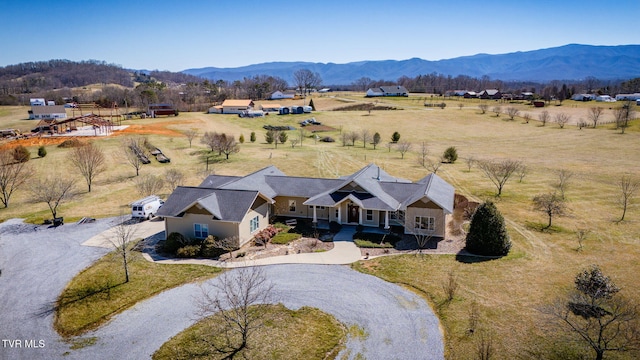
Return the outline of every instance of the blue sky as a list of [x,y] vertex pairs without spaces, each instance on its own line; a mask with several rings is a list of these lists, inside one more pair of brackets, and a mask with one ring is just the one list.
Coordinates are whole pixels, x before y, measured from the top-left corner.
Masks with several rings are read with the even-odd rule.
[[416,57],[428,60],[437,60],[483,53],[496,54],[553,47],[573,43],[596,45],[640,44],[640,31],[637,25],[640,4],[639,0],[624,0],[609,2],[587,0],[573,1],[523,0],[519,1],[465,0],[452,1],[402,0],[326,0],[322,1],[194,0],[173,1],[165,0],[92,1],[48,0],[0,0],[0,66],[48,59],[101,60],[128,68],[177,71],[208,66],[231,67],[274,61],[299,61],[344,63],[367,60],[402,60]]

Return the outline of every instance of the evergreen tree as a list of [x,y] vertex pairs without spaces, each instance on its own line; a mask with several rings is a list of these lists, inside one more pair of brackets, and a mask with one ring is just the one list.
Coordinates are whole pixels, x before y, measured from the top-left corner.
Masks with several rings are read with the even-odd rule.
[[471,222],[469,231],[466,237],[466,250],[474,254],[490,256],[503,256],[507,255],[511,247],[511,243],[510,238],[507,232],[503,217],[494,204],[490,201],[480,205],[473,216]]
[[40,158],[42,158],[46,156],[47,154],[46,148],[44,146],[40,146],[38,149],[38,153],[37,153]]
[[243,134],[241,134],[239,138],[239,141],[242,145],[245,141],[245,139]]
[[316,109],[314,103],[313,104],[313,99],[311,99],[309,103],[309,105],[312,109],[312,111],[316,111]]
[[252,142],[252,143],[256,141],[256,136],[255,132],[251,132],[250,137],[250,142]]
[[457,160],[458,156],[457,153],[457,149],[454,147],[450,147],[446,149],[443,155],[444,160],[449,163],[453,163]]
[[275,139],[274,138],[274,132],[272,130],[268,130],[265,135],[265,140],[268,144],[272,144],[273,143]]
[[392,135],[391,140],[393,143],[397,143],[400,139],[400,135],[396,130]]

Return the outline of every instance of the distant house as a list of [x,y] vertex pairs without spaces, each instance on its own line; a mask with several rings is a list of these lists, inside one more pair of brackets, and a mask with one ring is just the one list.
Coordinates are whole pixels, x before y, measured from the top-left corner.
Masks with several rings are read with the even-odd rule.
[[47,103],[44,98],[30,98],[30,105],[31,107],[38,106],[46,106],[47,104]]
[[221,105],[219,105],[209,108],[208,113],[227,114],[239,114],[244,113],[253,109],[254,104],[252,100],[231,100],[229,99],[224,101]]
[[466,91],[463,95],[464,98],[477,98],[478,96],[478,94],[474,91]]
[[502,98],[502,94],[499,90],[495,89],[487,89],[482,91],[477,95],[477,97],[483,99],[500,99]]
[[591,101],[596,99],[596,95],[594,94],[574,94],[571,98],[571,100],[578,101]]
[[595,100],[598,102],[616,102],[616,99],[615,99],[608,95],[598,95]]
[[296,94],[294,90],[285,90],[284,92],[282,91],[276,91],[272,93],[269,99],[271,100],[286,99],[294,99]]
[[640,99],[640,93],[635,93],[631,94],[619,94],[615,96],[615,100],[620,101],[636,101]]
[[435,174],[430,174],[416,182],[393,177],[374,164],[370,164],[353,174],[336,179],[297,177],[287,176],[273,165],[243,177],[233,176],[210,175],[197,187],[177,187],[156,215],[164,217],[166,235],[176,231],[189,238],[205,238],[209,235],[224,238],[235,236],[239,238],[237,246],[241,246],[251,241],[257,232],[267,227],[272,216],[311,219],[313,223],[334,221],[340,224],[358,225],[388,229],[394,225],[406,234],[425,234],[441,238],[445,236],[447,216],[453,212],[454,202],[454,188]]
[[408,96],[408,90],[403,86],[382,86],[378,88],[372,88],[368,89],[366,93],[366,97],[371,97],[392,96],[396,97],[401,96]]
[[319,90],[318,89],[318,93],[326,93],[331,91],[331,89],[329,88],[323,88]]
[[28,111],[29,115],[29,119],[34,120],[41,120],[62,119],[66,119],[67,117],[66,111],[64,105],[45,106],[39,105],[35,105],[37,106],[32,106],[31,110]]

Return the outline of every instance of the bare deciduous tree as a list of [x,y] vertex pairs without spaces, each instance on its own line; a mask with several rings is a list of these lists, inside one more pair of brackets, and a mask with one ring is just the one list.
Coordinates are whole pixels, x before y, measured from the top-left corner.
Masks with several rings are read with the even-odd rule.
[[164,180],[156,175],[148,174],[143,176],[134,178],[136,189],[141,196],[148,196],[156,194],[161,191],[164,186]]
[[168,169],[165,173],[164,179],[171,193],[174,190],[179,186],[181,186],[184,180],[184,173],[179,170],[175,169]]
[[551,116],[547,110],[545,110],[541,112],[538,117],[543,126],[545,126],[548,121],[549,121]]
[[198,129],[191,129],[184,131],[184,134],[187,139],[189,143],[189,147],[191,148],[192,144],[192,142],[197,136],[199,132]]
[[274,301],[273,286],[268,280],[261,267],[245,267],[232,270],[223,274],[202,287],[202,295],[196,299],[197,315],[203,318],[214,315],[220,318],[221,335],[216,337],[219,341],[209,343],[217,353],[221,354],[226,359],[232,359],[244,349],[248,347],[256,330],[264,326],[266,318],[265,307]]
[[538,195],[533,198],[534,207],[536,210],[544,212],[548,217],[548,225],[543,229],[549,229],[552,225],[552,218],[555,216],[560,216],[564,214],[566,208],[564,199],[560,196],[555,193],[550,193]]
[[405,140],[403,140],[397,143],[397,148],[398,150],[401,154],[401,158],[404,159],[404,157],[405,153],[409,151],[411,149],[412,145],[411,143]]
[[216,248],[221,249],[229,253],[230,258],[233,258],[233,251],[239,248],[239,238],[236,236],[230,236],[232,237],[227,237],[219,239],[218,238],[214,239],[214,245]]
[[141,137],[130,137],[122,140],[122,149],[125,161],[132,167],[136,170],[136,176],[139,176],[139,171],[142,166],[145,162],[146,154],[144,145],[145,139]]
[[135,238],[137,229],[132,221],[126,221],[124,216],[121,216],[118,224],[112,228],[112,232],[109,235],[108,241],[112,244],[117,254],[122,258],[123,264],[123,268],[125,275],[125,283],[128,283],[130,279],[129,274],[129,263],[130,259],[131,243]]
[[578,246],[577,251],[582,251],[584,246],[584,242],[587,238],[590,232],[588,229],[582,228],[577,228],[575,232],[578,243]]
[[465,163],[467,164],[468,172],[472,171],[471,170],[471,169],[476,162],[476,161],[475,157],[471,156],[470,156],[465,159]]
[[588,111],[588,117],[593,123],[593,127],[596,128],[599,120],[602,114],[604,109],[601,107],[590,107]]
[[564,299],[559,299],[540,310],[550,318],[551,324],[559,327],[569,337],[579,341],[593,350],[596,360],[602,360],[606,352],[633,352],[636,356],[640,346],[640,334],[639,313],[636,305],[619,296],[620,288],[608,277],[604,275],[598,266],[593,265],[577,275],[574,282],[576,288]]
[[630,101],[627,101],[624,105],[618,108],[614,109],[614,114],[616,122],[616,128],[621,130],[621,134],[624,134],[626,130],[629,126],[629,122],[634,118],[634,112]]
[[52,174],[33,180],[30,187],[33,202],[43,202],[47,204],[51,212],[54,220],[57,216],[58,207],[65,202],[71,199],[75,196],[75,180]]
[[563,113],[560,113],[556,114],[554,119],[561,129],[570,121],[571,117],[570,115]]
[[447,302],[451,302],[454,298],[459,285],[456,274],[455,274],[454,270],[450,270],[446,279],[442,285],[443,290],[445,294],[445,298]]
[[527,174],[528,172],[528,166],[527,168],[526,164],[521,164],[517,170],[517,175],[519,178],[519,182],[522,183],[523,179]]
[[234,153],[238,153],[240,150],[239,144],[238,144],[233,135],[222,134],[220,138],[219,145],[219,151],[224,154],[227,160],[229,159],[229,155]]
[[201,139],[200,140],[201,143],[209,147],[211,151],[211,152],[218,151],[220,156],[220,147],[221,135],[223,134],[220,134],[214,131],[215,132],[205,132]]
[[355,146],[355,142],[360,139],[360,135],[355,131],[351,131],[346,134],[347,136],[347,140],[351,142],[351,146]]
[[515,116],[518,116],[519,112],[520,111],[516,108],[511,106],[506,108],[506,112],[509,117],[510,120],[514,120]]
[[307,69],[300,69],[295,71],[293,75],[295,85],[296,85],[305,98],[307,94],[312,89],[319,86],[322,82],[321,76],[316,71],[315,73]]
[[363,148],[366,148],[366,144],[371,141],[371,135],[368,129],[362,129],[361,132],[360,137],[363,142]]
[[568,188],[570,181],[573,176],[573,172],[563,169],[556,171],[556,175],[558,176],[557,182],[553,185],[560,193],[560,196],[564,201],[565,197],[565,193],[567,188]]
[[640,186],[640,180],[634,179],[629,175],[623,175],[619,183],[620,192],[620,203],[623,208],[623,212],[618,222],[623,222],[628,208],[636,194],[637,191]]
[[506,159],[501,161],[493,160],[486,160],[478,161],[478,166],[496,187],[497,188],[497,192],[496,196],[500,196],[504,186],[509,179],[514,173],[521,166],[521,162],[517,160]]
[[444,162],[444,158],[441,156],[438,160],[433,160],[427,159],[426,169],[430,171],[435,174],[437,173],[437,172]]
[[88,187],[88,192],[91,192],[93,180],[100,174],[106,170],[104,152],[96,145],[89,143],[82,146],[76,147],[72,150],[69,159],[74,166],[78,169],[85,180]]
[[27,180],[31,178],[33,174],[33,169],[30,163],[15,161],[12,151],[8,149],[2,149],[0,152],[0,200],[6,209],[9,205],[10,199],[14,192],[25,184]]
[[480,108],[482,114],[485,114],[487,112],[488,108],[488,104],[483,103],[479,105],[478,104],[479,110]]
[[525,113],[523,116],[523,120],[524,119],[526,124],[528,124],[529,123],[531,119],[531,115],[529,113]]
[[499,118],[502,109],[501,106],[495,106],[492,108],[492,112],[494,112],[497,118],[498,116]]
[[417,160],[418,164],[424,168],[427,168],[428,160],[428,152],[429,154],[428,148],[425,142],[423,140],[420,147],[417,152],[418,156]]

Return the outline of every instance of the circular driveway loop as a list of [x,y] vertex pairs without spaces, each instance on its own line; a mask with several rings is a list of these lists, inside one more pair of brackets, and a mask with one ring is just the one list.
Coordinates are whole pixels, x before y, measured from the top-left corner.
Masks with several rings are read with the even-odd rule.
[[[166,291],[127,310],[96,331],[84,337],[95,336],[99,339],[95,345],[72,351],[52,329],[52,313],[41,313],[37,311],[50,306],[71,276],[106,252],[82,246],[81,231],[85,240],[104,228],[104,222],[84,226],[65,225],[60,228],[34,232],[28,234],[4,233],[0,239],[0,267],[4,268],[0,281],[3,289],[0,293],[0,334],[3,339],[46,339],[46,347],[33,349],[10,349],[0,343],[0,359],[55,359],[111,359],[115,358],[146,359],[166,341],[195,322],[194,298],[201,294],[201,289],[193,283]],[[363,338],[348,339],[347,347],[337,358],[355,359],[360,354],[367,359],[443,359],[443,340],[438,325],[438,320],[426,302],[415,294],[398,286],[340,265],[321,265],[294,264],[290,265],[272,265],[263,267],[266,276],[273,282],[278,300],[291,309],[297,309],[303,306],[313,306],[331,314],[348,326],[356,325],[368,334]],[[36,248],[40,251],[29,251]]]

